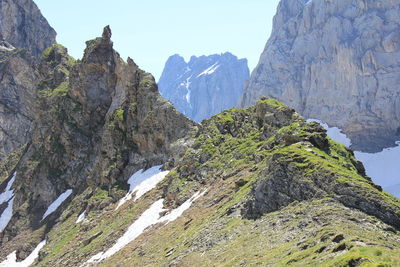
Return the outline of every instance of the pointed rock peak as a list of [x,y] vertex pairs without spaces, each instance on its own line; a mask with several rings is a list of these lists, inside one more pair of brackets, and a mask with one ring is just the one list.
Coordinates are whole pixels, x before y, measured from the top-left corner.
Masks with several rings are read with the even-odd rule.
[[109,25],[105,26],[107,27],[104,27],[102,37],[104,39],[110,40],[112,35],[112,33],[111,29]]
[[117,53],[113,49],[113,43],[111,40],[111,35],[112,35],[110,27],[106,26],[103,30],[102,36],[88,41],[86,43],[86,47],[83,58],[82,57],[82,62],[89,63],[95,63],[93,62],[109,64],[106,62],[110,62],[114,56],[119,57]]
[[167,61],[166,64],[182,64],[186,65],[187,64],[184,58],[178,54],[173,54],[175,55],[170,56]]
[[131,57],[128,57],[127,60],[127,62],[129,66],[133,66],[134,68],[138,68],[138,66]]

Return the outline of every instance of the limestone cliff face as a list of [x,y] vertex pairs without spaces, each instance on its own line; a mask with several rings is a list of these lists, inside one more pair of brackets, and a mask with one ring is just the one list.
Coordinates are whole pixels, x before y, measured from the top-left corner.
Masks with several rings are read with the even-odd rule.
[[33,57],[25,50],[15,48],[3,41],[0,47],[0,139],[0,160],[29,141],[34,113],[36,94],[36,87],[39,76]]
[[39,58],[42,52],[48,47],[55,43],[56,33],[54,29],[49,25],[47,21],[42,15],[35,3],[31,0],[0,0],[0,40],[3,40],[18,48],[25,48],[32,53],[35,58]]
[[400,137],[400,91],[398,86],[400,81],[400,23],[400,7],[398,1],[389,0],[377,1],[368,0],[364,1],[356,0],[330,1],[324,0],[281,0],[274,21],[273,32],[262,54],[258,65],[252,74],[241,103],[246,107],[264,95],[276,98],[286,103],[307,117],[320,119],[331,125],[341,127],[353,141],[353,148],[366,151],[375,151],[394,144]]
[[55,43],[56,32],[51,28],[35,4],[32,0],[0,0],[0,97],[0,159],[2,159],[30,141],[32,122],[35,116],[36,94],[36,88],[40,79],[36,61],[45,49]]
[[[38,227],[43,224],[41,220],[45,210],[59,195],[69,189],[73,189],[73,195],[81,193],[89,187],[97,187],[108,188],[112,185],[125,183],[131,174],[139,169],[162,164],[174,164],[174,159],[179,156],[179,148],[185,145],[184,141],[178,144],[173,143],[196,130],[196,124],[181,114],[166,100],[159,95],[154,78],[149,74],[139,69],[131,58],[125,63],[113,49],[110,29],[106,26],[102,37],[87,42],[87,47],[81,61],[75,61],[69,57],[65,48],[59,45],[55,45],[44,53],[39,69],[43,78],[39,85],[39,100],[38,117],[34,124],[34,130],[32,134],[32,142],[16,168],[17,174],[15,183],[14,216],[3,234],[2,243],[17,238],[22,231]],[[51,225],[57,215],[47,217],[44,223]]]
[[171,56],[166,63],[164,70],[158,84],[159,84],[160,93],[174,104],[178,110],[190,118],[198,122],[210,117],[224,110],[236,106],[243,92],[244,83],[249,76],[249,72],[246,59],[239,59],[230,53],[225,53],[220,55],[214,55],[197,57],[193,56],[187,64],[181,56],[177,55]]

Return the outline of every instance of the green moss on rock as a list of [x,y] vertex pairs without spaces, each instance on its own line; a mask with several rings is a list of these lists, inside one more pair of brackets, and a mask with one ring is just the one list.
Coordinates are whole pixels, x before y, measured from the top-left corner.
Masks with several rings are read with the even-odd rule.
[[116,115],[118,119],[118,120],[122,122],[124,119],[124,110],[122,109],[117,109],[116,111]]

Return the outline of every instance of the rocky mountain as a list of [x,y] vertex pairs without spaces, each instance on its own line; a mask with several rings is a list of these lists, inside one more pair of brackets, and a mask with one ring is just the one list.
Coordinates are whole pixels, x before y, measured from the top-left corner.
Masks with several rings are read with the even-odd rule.
[[159,95],[154,77],[141,70],[130,58],[125,63],[113,49],[110,27],[105,27],[102,37],[88,41],[82,61],[73,60],[62,45],[54,45],[43,54],[38,70],[40,74],[38,115],[35,119],[32,142],[23,149],[2,160],[0,169],[0,266],[12,266],[16,264],[40,266],[196,266],[219,265],[315,266],[323,262],[327,266],[358,266],[364,263],[398,266],[400,251],[400,200],[384,192],[366,176],[363,165],[355,159],[351,150],[327,137],[326,130],[316,122],[308,122],[292,109],[275,100],[263,98],[250,108],[223,111],[199,125],[189,120]]
[[[111,40],[111,30],[106,26],[102,37],[87,42],[87,47],[81,61],[76,61],[67,55],[66,49],[60,45],[55,45],[44,52],[38,68],[43,78],[39,84],[39,105],[32,135],[32,141],[17,162],[7,159],[0,181],[8,180],[13,176],[13,197],[1,211],[13,204],[12,217],[8,218],[9,223],[1,235],[0,243],[2,247],[0,254],[4,256],[11,252],[18,246],[28,251],[33,242],[40,241],[59,217],[60,213],[44,212],[61,195],[70,201],[73,197],[84,194],[89,197],[97,192],[112,192],[118,199],[118,188],[126,189],[126,181],[132,172],[155,165],[173,166],[175,158],[179,157],[181,148],[186,146],[184,142],[174,145],[175,141],[184,137],[198,126],[183,115],[177,112],[171,104],[159,95],[154,79],[151,75],[139,69],[131,58],[125,63],[114,50]],[[107,203],[98,203],[89,207],[94,210],[104,208]],[[88,203],[81,202],[78,209],[85,209]],[[36,230],[35,237],[27,235]],[[18,257],[27,256],[22,251]]]
[[31,53],[35,58],[39,58],[43,51],[50,46],[56,43],[56,31],[49,25],[47,21],[42,15],[35,3],[31,0],[0,0],[0,40],[5,41],[18,48],[24,48],[31,52]]
[[[111,29],[107,26],[100,37],[87,42],[82,60],[73,60],[62,45],[54,45],[46,49],[32,69],[37,85],[31,142],[0,160],[0,266],[277,266],[363,266],[400,266],[400,200],[385,192],[366,175],[363,164],[355,159],[353,151],[328,137],[325,129],[316,122],[308,122],[293,109],[274,99],[262,98],[253,106],[226,110],[198,124],[177,111],[169,101],[160,96],[153,76],[140,69],[130,57],[125,62],[113,48]],[[23,85],[25,76],[14,76]]]
[[250,106],[261,96],[269,96],[280,100],[294,108],[306,117],[319,119],[331,125],[340,127],[351,138],[354,149],[370,152],[375,152],[392,145],[400,139],[400,92],[398,88],[400,73],[400,25],[400,7],[397,1],[388,0],[378,1],[368,0],[364,1],[354,0],[335,1],[315,0],[281,0],[274,21],[273,31],[262,54],[258,65],[252,74],[242,100],[242,106]]
[[31,0],[1,0],[0,5],[0,71],[1,75],[0,80],[0,159],[17,150],[29,142],[31,136],[32,122],[35,116],[35,110],[38,82],[41,78],[37,68],[37,60],[45,49],[55,43],[56,32],[50,27],[38,8]]
[[158,83],[160,92],[162,95],[173,103],[179,111],[195,121],[199,122],[226,109],[231,108],[236,106],[243,92],[244,83],[249,76],[249,72],[246,59],[239,59],[230,53],[223,53],[225,54],[198,57],[192,56],[188,64],[180,55],[173,55],[167,61],[165,67]]

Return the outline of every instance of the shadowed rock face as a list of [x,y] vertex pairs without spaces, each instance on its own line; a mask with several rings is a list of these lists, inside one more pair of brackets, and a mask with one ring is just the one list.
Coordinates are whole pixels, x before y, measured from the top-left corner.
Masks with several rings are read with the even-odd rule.
[[290,1],[282,0],[274,20],[273,32],[262,54],[258,65],[252,74],[241,103],[244,107],[251,105],[262,95],[276,98],[291,106],[308,118],[316,118],[343,129],[352,140],[354,149],[373,152],[392,145],[399,139],[400,115],[400,91],[398,87],[400,74],[400,25],[400,7],[397,1],[388,0],[380,1],[371,1],[347,0],[343,1],[303,0]]
[[245,81],[249,76],[249,72],[246,59],[239,59],[235,56],[229,53],[224,54],[198,57],[193,56],[187,64],[181,56],[177,55],[171,56],[166,63],[165,67],[159,82],[160,93],[174,104],[178,110],[190,118],[198,122],[210,117],[226,109],[232,108],[236,106],[242,94]]
[[18,48],[25,48],[32,53],[35,58],[39,58],[42,52],[48,47],[55,43],[56,43],[56,31],[49,25],[47,21],[42,15],[35,3],[31,0],[0,0],[0,39],[4,40]]

